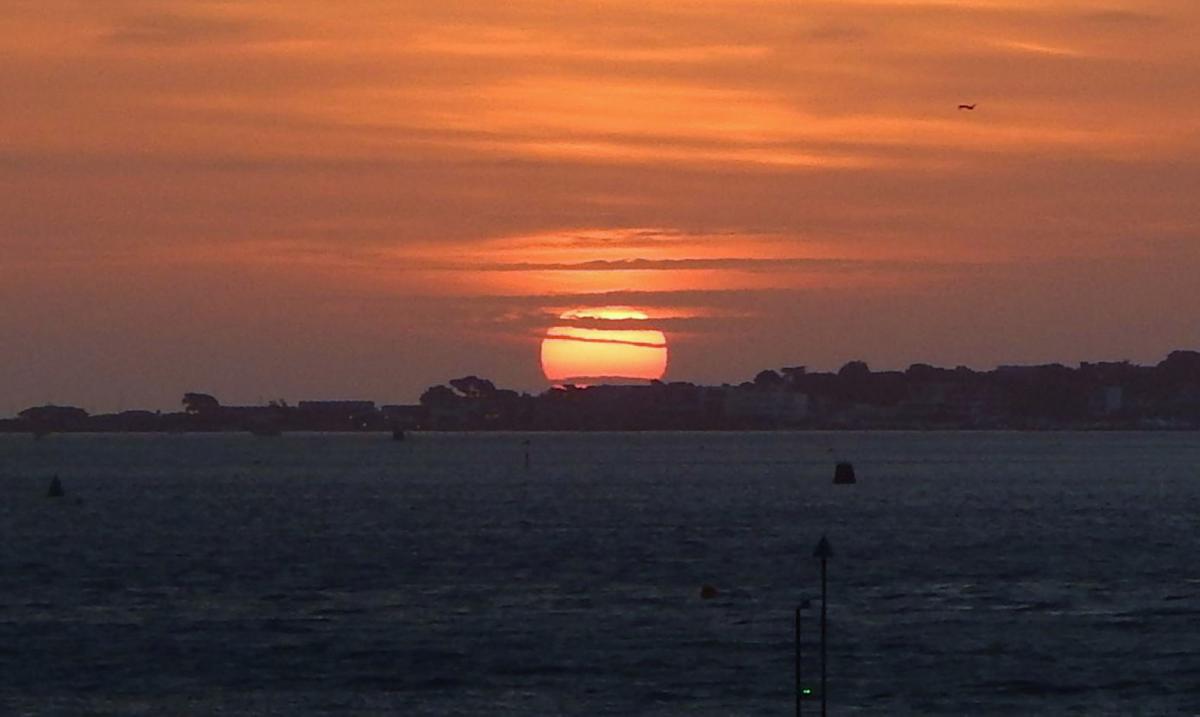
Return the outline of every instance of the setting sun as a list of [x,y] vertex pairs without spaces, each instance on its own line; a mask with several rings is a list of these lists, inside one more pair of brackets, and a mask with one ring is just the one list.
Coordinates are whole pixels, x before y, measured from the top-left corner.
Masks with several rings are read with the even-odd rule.
[[563,312],[559,318],[568,323],[550,328],[541,344],[541,364],[546,378],[553,382],[590,382],[617,379],[653,380],[662,378],[666,370],[668,355],[666,338],[662,331],[652,329],[628,328],[630,324],[649,320],[644,312],[622,307],[589,308]]

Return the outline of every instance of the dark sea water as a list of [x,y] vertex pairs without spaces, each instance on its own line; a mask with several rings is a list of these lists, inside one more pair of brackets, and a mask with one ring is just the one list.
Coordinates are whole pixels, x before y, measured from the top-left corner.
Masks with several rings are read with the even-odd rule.
[[[222,435],[0,437],[0,715],[785,715],[793,713],[793,607],[820,594],[814,544],[826,533],[836,553],[829,564],[829,701],[833,715],[1200,715],[1200,435],[1193,433],[812,433],[648,434],[413,434],[402,444],[380,435],[288,435],[278,438]],[[860,484],[831,486],[833,464],[853,459]],[[48,479],[58,473],[68,497],[46,499]],[[818,671],[816,642],[805,643],[805,672]],[[806,613],[806,637],[817,636],[817,610]],[[705,583],[719,588],[716,599],[699,598]],[[531,442],[532,466],[524,469],[523,441]]]

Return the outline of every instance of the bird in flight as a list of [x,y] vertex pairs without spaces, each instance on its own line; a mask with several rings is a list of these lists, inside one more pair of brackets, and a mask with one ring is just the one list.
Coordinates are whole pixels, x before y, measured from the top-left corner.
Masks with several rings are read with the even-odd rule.
[[958,110],[974,110],[977,104],[958,104]]

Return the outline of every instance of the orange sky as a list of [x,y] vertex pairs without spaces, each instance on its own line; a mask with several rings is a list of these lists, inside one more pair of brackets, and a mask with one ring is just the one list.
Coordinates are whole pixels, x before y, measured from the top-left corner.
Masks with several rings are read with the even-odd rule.
[[669,0],[449,0],[434,3],[399,0],[40,0],[9,4],[0,25],[0,415],[49,400],[101,410],[137,406],[171,408],[186,390],[208,390],[229,401],[348,397],[410,402],[425,386],[472,372],[521,389],[540,389],[539,339],[565,309],[616,304],[644,309],[671,341],[670,380],[741,381],[763,367],[804,364],[829,369],[856,358],[878,367],[1117,359],[1154,362],[1172,348],[1200,348],[1200,202],[1200,5],[1190,0],[1071,2],[1063,0]]

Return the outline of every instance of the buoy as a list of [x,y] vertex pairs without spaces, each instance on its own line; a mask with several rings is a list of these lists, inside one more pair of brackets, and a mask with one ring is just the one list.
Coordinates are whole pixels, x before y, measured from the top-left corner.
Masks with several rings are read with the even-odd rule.
[[719,591],[713,586],[709,584],[704,584],[701,588],[700,593],[700,597],[706,600],[715,598],[719,595]]
[[853,465],[848,462],[840,462],[836,465],[833,484],[852,484],[856,483],[855,471]]
[[57,475],[52,478],[48,490],[47,497],[52,498],[59,498],[64,496],[65,494],[62,484],[58,476]]

